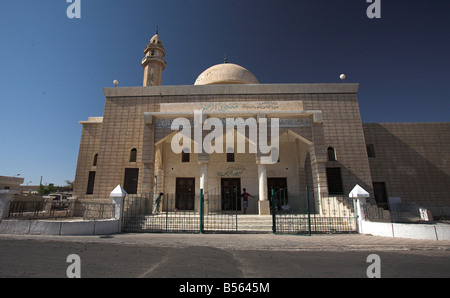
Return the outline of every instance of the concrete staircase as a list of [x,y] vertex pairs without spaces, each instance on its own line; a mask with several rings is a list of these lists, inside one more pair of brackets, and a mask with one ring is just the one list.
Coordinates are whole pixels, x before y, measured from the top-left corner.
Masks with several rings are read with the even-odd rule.
[[246,233],[272,233],[272,215],[238,215],[238,231]]
[[[263,216],[246,214],[225,214],[218,215],[213,214],[204,216],[204,228],[205,232],[228,232],[251,233],[272,233],[272,216],[268,215]],[[198,231],[200,224],[200,219],[198,214],[181,214],[168,213],[170,214],[148,215],[137,217],[129,218],[125,220],[125,231],[131,229],[136,232],[144,232],[148,231],[163,232],[167,229],[183,231],[185,230]]]

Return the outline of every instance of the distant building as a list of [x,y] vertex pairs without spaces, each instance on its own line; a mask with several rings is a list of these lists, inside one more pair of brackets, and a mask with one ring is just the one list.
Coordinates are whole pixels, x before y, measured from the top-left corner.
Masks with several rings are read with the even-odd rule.
[[20,188],[21,193],[24,194],[38,194],[39,185],[21,185]]
[[[162,72],[166,65],[164,47],[157,33],[145,48],[143,61],[144,74],[143,87],[103,88],[106,100],[103,117],[92,117],[79,123],[83,125],[73,194],[80,199],[105,199],[119,183],[129,194],[160,193],[180,194],[185,193],[198,194],[201,188],[205,191],[217,190],[223,201],[227,193],[241,193],[243,188],[259,198],[258,214],[268,214],[271,189],[287,189],[293,192],[307,188],[314,192],[315,201],[323,195],[346,196],[357,183],[381,204],[388,202],[388,197],[399,197],[404,201],[450,202],[450,123],[362,123],[357,96],[359,84],[350,83],[286,84],[260,84],[250,71],[236,64],[226,63],[215,65],[201,73],[192,86],[161,86]],[[279,158],[272,164],[262,163],[263,152],[238,153],[236,146],[223,148],[223,153],[195,153],[194,148],[199,144],[191,134],[189,152],[175,153],[171,145],[178,131],[170,129],[175,118],[185,118],[194,123],[194,110],[202,111],[201,122],[209,118],[219,119],[225,123],[226,119],[267,119],[268,131],[276,118],[279,122]],[[198,196],[176,196],[175,208],[198,210]],[[246,148],[254,145],[248,133],[244,139]],[[205,130],[201,134],[202,141],[211,130]],[[222,211],[229,206],[222,204]]]
[[16,192],[19,193],[20,191],[20,185],[24,182],[24,178],[17,177],[1,176],[0,177],[0,191]]

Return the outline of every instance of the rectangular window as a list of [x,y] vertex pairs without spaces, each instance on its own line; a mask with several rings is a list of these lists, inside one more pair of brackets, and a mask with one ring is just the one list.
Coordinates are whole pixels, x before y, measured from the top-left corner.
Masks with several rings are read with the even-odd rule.
[[139,168],[125,168],[124,185],[124,190],[129,194],[137,194],[138,182]]
[[235,154],[233,153],[226,153],[227,158],[227,162],[235,162]]
[[329,195],[343,195],[344,193],[342,180],[341,173],[341,168],[336,167],[338,168],[326,168],[327,181],[328,185],[328,189]]
[[328,155],[328,160],[331,161],[336,161],[336,157],[334,148],[332,147],[328,147],[327,151]]
[[375,156],[374,145],[372,144],[367,144],[366,146],[367,154],[369,158],[375,158]]
[[88,179],[88,183],[87,187],[86,194],[93,194],[95,180],[95,176],[96,172],[94,171],[90,171],[89,174]]
[[188,153],[182,152],[182,162],[190,162],[190,153]]
[[388,203],[387,196],[386,187],[384,182],[373,182],[373,187],[375,200],[377,204],[377,206],[386,209],[388,209]]
[[136,162],[137,154],[137,149],[133,148],[130,152],[130,157],[129,161],[132,162]]

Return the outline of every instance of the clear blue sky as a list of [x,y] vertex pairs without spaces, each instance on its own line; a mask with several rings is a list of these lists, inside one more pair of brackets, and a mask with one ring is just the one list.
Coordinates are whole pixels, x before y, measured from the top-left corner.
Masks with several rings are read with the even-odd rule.
[[37,185],[42,175],[43,182],[64,185],[64,180],[74,180],[82,126],[78,122],[92,116],[102,116],[104,107],[103,87],[112,87],[114,78],[120,81],[120,86],[142,86],[143,69],[140,64],[145,46],[153,35],[157,24],[166,52],[167,69],[163,72],[163,85],[191,85],[202,71],[211,66],[222,62],[226,52],[229,62],[242,65],[254,73],[261,83],[313,83],[340,82],[339,74],[346,73],[348,82],[360,83],[358,95],[363,122],[450,122],[450,0],[381,0],[381,19],[370,19],[366,16],[367,0],[282,0],[278,1],[252,0],[229,1],[225,0],[81,0],[81,19],[69,19],[65,11],[70,4],[63,0],[0,0],[0,138],[0,175],[12,176],[19,174],[31,185]]

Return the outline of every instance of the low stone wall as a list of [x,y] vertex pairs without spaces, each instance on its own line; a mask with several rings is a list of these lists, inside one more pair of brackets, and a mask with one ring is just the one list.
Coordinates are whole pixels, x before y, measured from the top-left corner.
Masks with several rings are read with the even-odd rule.
[[[376,236],[405,238],[431,240],[450,240],[450,224],[440,223],[399,223],[387,222],[373,221],[367,217],[369,213],[367,211],[370,206],[364,197],[356,201],[358,232],[361,234],[368,234]],[[387,217],[383,215],[384,219],[390,220],[392,216]]]
[[0,193],[0,234],[22,234],[45,235],[103,235],[119,233],[121,232],[123,202],[126,192],[118,185],[111,194],[110,200],[107,201],[113,205],[114,210],[113,214],[114,218],[108,219],[98,219],[94,220],[84,219],[75,219],[71,220],[67,219],[50,220],[40,219],[6,219],[8,216],[9,205],[13,199],[13,193]]
[[0,221],[0,234],[20,234],[43,235],[103,235],[119,233],[120,231],[120,219],[92,220],[24,220],[6,219]]
[[411,224],[395,223],[373,222],[362,220],[364,221],[360,221],[360,227],[359,232],[362,234],[370,234],[375,236],[394,237],[415,239],[434,240],[450,240],[450,224]]

